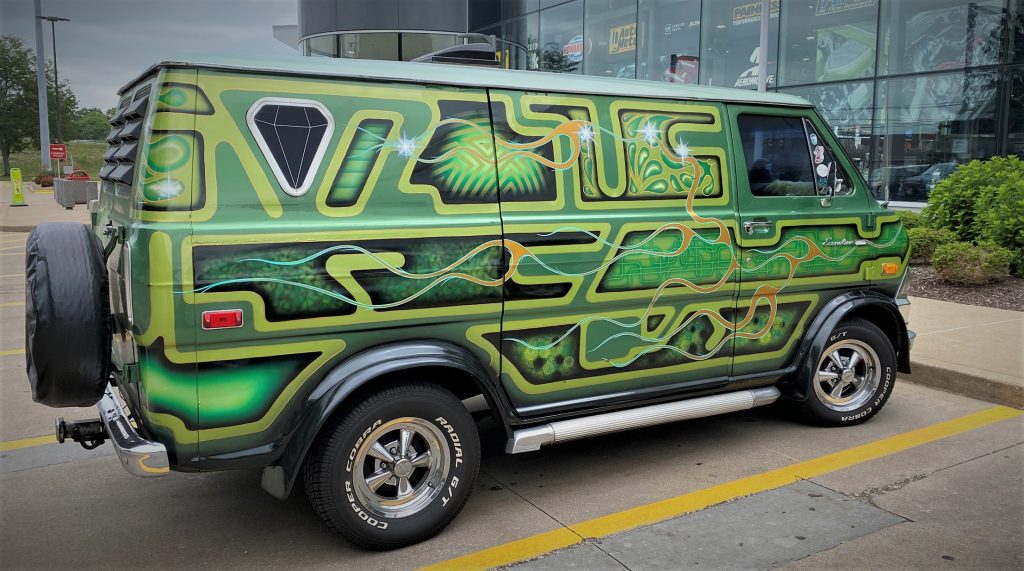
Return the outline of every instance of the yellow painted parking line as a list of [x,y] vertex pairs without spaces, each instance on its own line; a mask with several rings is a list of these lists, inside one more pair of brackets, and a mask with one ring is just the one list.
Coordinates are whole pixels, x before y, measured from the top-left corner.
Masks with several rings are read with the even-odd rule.
[[452,559],[424,568],[430,570],[468,570],[487,569],[537,557],[555,550],[571,546],[590,538],[599,538],[669,519],[738,498],[770,490],[876,459],[1022,415],[1024,411],[1002,406],[996,406],[982,411],[783,467],[726,483],[589,520]]
[[24,252],[10,252],[8,253],[0,252],[0,256],[20,256],[24,257]]
[[10,302],[6,303],[0,303],[0,307],[10,307],[23,306],[25,302]]
[[24,354],[25,351],[23,347],[18,349],[0,350],[0,356],[11,356]]
[[0,244],[0,251],[10,251],[19,250],[24,251],[24,245],[9,246]]
[[53,435],[47,435],[2,442],[0,442],[0,452],[4,452],[21,449],[56,443],[56,437]]
[[17,273],[13,274],[0,274],[0,278],[22,278],[26,277],[24,273]]

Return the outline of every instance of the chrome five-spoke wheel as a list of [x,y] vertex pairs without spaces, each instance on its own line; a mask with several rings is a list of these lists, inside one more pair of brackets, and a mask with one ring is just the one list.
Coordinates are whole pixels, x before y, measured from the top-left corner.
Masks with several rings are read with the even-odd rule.
[[879,384],[881,373],[878,355],[869,345],[861,341],[849,339],[836,342],[825,350],[818,364],[813,384],[815,392],[821,403],[832,410],[846,412],[858,409],[871,399]]
[[354,460],[354,490],[361,503],[381,517],[400,518],[411,516],[426,507],[443,489],[449,470],[449,450],[445,442],[445,435],[434,425],[420,418],[402,417],[380,425],[367,436],[357,450]]

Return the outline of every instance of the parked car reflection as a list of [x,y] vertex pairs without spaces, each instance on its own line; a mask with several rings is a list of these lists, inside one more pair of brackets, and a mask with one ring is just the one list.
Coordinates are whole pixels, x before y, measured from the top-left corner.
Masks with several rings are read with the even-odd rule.
[[959,163],[951,162],[933,164],[919,174],[904,178],[895,192],[891,194],[890,199],[896,201],[919,202],[926,202],[929,193],[939,181],[951,174],[957,167]]

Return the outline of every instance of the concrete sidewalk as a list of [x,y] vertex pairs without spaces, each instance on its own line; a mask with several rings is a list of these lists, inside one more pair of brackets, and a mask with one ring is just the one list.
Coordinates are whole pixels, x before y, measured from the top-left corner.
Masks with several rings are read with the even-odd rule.
[[89,223],[90,218],[86,205],[76,205],[73,210],[68,210],[58,204],[54,199],[52,190],[43,191],[25,190],[24,195],[27,206],[19,207],[11,207],[11,185],[9,181],[0,181],[0,231],[9,232],[29,232],[36,225],[49,222],[72,222]]
[[912,382],[946,390],[974,398],[1024,409],[1024,313],[992,308],[966,305],[924,298],[912,297],[911,302],[910,327],[918,335],[911,353],[913,375],[903,378]]

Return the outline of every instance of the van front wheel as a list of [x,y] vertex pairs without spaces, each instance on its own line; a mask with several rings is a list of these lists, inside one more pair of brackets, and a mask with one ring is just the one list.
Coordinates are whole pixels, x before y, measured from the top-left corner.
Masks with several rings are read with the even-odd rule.
[[305,487],[312,505],[329,527],[353,543],[368,549],[393,549],[421,541],[439,532],[457,515],[470,495],[479,469],[480,449],[476,428],[467,409],[452,393],[431,384],[407,384],[387,389],[367,397],[340,414],[337,424],[327,426],[309,454],[305,467]]
[[807,397],[803,405],[803,413],[810,420],[819,424],[835,426],[861,423],[875,415],[885,405],[894,387],[896,372],[896,356],[890,340],[876,325],[861,319],[852,319],[840,324],[830,336],[824,350],[819,357],[812,378],[808,380]]

